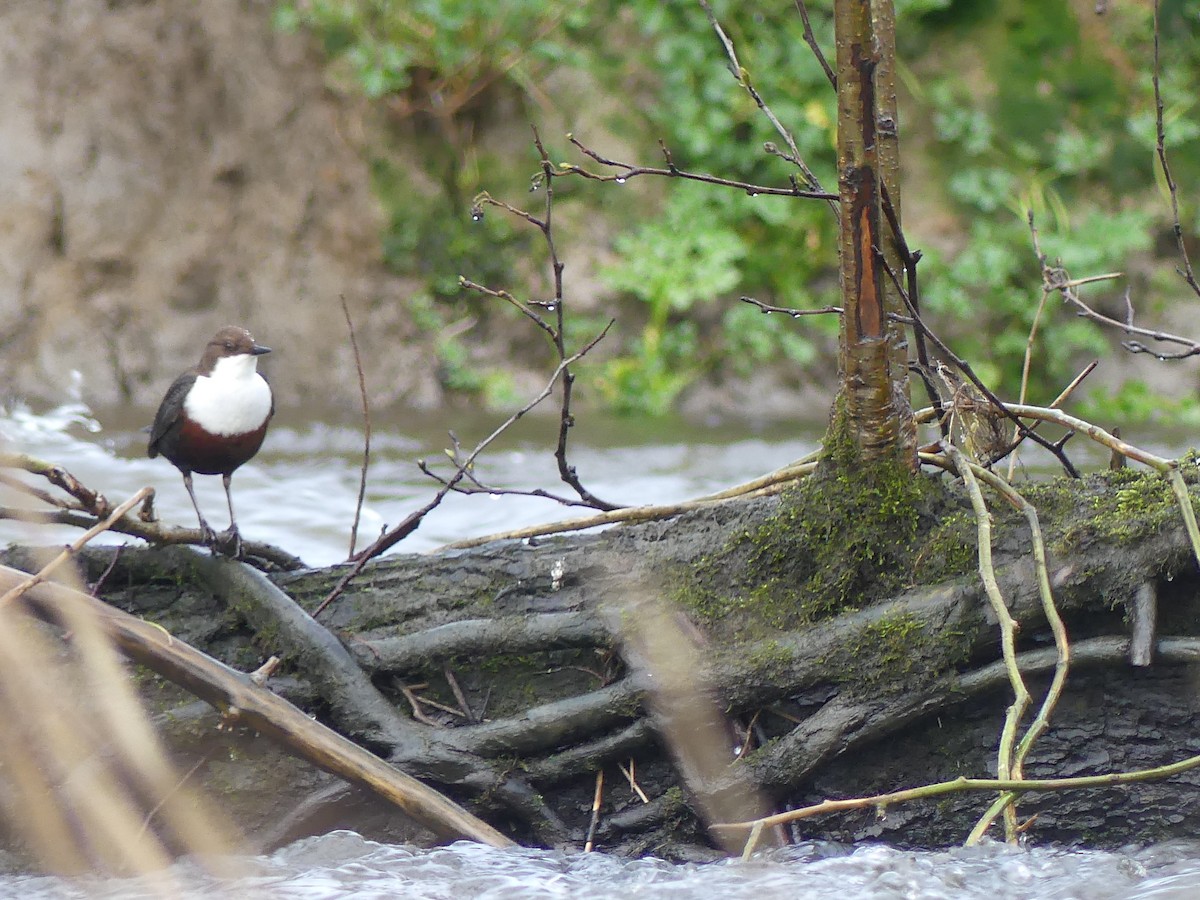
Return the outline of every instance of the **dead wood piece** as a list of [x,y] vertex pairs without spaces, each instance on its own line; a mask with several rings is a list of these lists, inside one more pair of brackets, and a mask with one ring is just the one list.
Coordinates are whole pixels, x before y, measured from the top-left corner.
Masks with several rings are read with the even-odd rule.
[[611,636],[600,620],[588,612],[562,612],[498,618],[461,620],[403,636],[363,640],[361,644],[352,645],[355,656],[362,667],[374,673],[412,670],[457,657],[467,658],[504,653],[521,654],[567,648],[607,645]]
[[228,559],[204,556],[191,550],[182,550],[192,558],[192,565],[199,576],[247,621],[256,632],[271,634],[275,645],[271,650],[283,656],[313,680],[331,709],[335,721],[342,730],[372,742],[388,746],[393,754],[407,755],[415,750],[419,740],[412,722],[402,717],[359,667],[341,642],[261,573]]
[[1152,665],[1154,645],[1157,634],[1157,593],[1153,581],[1146,581],[1138,589],[1130,609],[1131,629],[1129,660],[1131,665],[1139,667]]
[[[891,619],[902,618],[931,635],[960,631],[972,652],[987,652],[996,642],[995,622],[985,616],[983,590],[973,578],[920,589],[895,599],[826,621],[804,630],[775,637],[734,654],[719,655],[708,661],[710,680],[734,711],[753,709],[794,695],[819,684],[828,684],[830,677],[828,661],[850,646],[860,645],[872,628]],[[1065,614],[1087,607],[1096,597],[1120,593],[1130,581],[1135,585],[1158,577],[1163,571],[1178,571],[1190,565],[1191,545],[1183,525],[1171,524],[1143,540],[1117,548],[1107,541],[1093,541],[1067,558],[1055,559],[1050,572],[1059,611]],[[1036,569],[1029,557],[1018,556],[997,567],[997,580],[1023,633],[1030,634],[1045,625]],[[774,660],[769,666],[755,667],[745,661],[758,656]]]
[[[841,694],[787,735],[746,758],[759,782],[773,791],[794,788],[811,776],[823,763],[853,748],[877,741],[917,721],[984,693],[1000,690],[1007,684],[1008,675],[1003,662],[995,662],[968,673],[946,675],[924,688],[890,698],[856,698]],[[1120,664],[1124,661],[1130,644],[1126,637],[1101,637],[1081,641],[1073,647],[1073,664],[1083,667]],[[1200,660],[1200,638],[1168,638],[1158,641],[1156,659],[1166,664],[1190,664]],[[1057,651],[1048,649],[1018,654],[1017,663],[1023,674],[1030,675],[1052,670],[1058,663]]]
[[466,728],[455,729],[452,733],[458,746],[475,754],[493,757],[515,753],[520,754],[535,753],[568,745],[584,737],[622,725],[637,717],[640,709],[640,691],[628,678],[587,694],[543,704],[511,718]]
[[[38,584],[21,598],[38,617],[57,625],[72,608],[85,610],[94,615],[122,653],[205,700],[321,768],[375,792],[439,834],[448,837],[467,837],[500,848],[514,845],[511,840],[432,789],[384,762],[335,732],[318,723],[286,701],[253,683],[250,679],[188,645],[164,635],[160,629],[78,591],[55,584]],[[0,566],[0,586],[13,587],[28,577],[16,570]]]
[[[109,530],[162,546],[185,545],[204,546],[204,536],[198,528],[188,528],[166,525],[160,522],[145,522],[134,516],[126,515],[112,525]],[[88,529],[97,524],[97,518],[89,514],[69,509],[31,510],[18,509],[0,506],[0,518],[44,524],[56,524]],[[243,540],[243,555],[248,563],[266,563],[271,568],[284,571],[304,569],[303,561],[273,545],[261,542]]]
[[580,773],[595,769],[609,761],[628,757],[654,740],[654,733],[647,720],[641,719],[620,730],[593,741],[575,746],[545,758],[528,763],[526,769],[532,779],[541,785],[552,783],[576,776]]
[[186,554],[198,576],[227,600],[258,633],[271,633],[278,644],[271,649],[286,657],[312,680],[339,728],[372,744],[394,765],[443,784],[459,785],[480,796],[491,796],[517,804],[513,811],[534,815],[528,822],[541,839],[551,843],[560,837],[558,820],[544,803],[529,801],[532,793],[513,776],[500,772],[462,746],[455,733],[444,733],[404,718],[363,672],[340,641],[262,574],[232,560],[205,556],[190,550],[165,552]]

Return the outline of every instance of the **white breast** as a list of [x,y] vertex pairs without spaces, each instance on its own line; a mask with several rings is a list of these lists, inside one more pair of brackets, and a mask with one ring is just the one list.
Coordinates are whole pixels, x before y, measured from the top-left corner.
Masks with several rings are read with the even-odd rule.
[[186,398],[184,405],[186,415],[210,433],[223,436],[235,435],[253,431],[261,427],[271,412],[272,399],[270,387],[257,371],[257,359],[252,354],[219,358],[210,376],[198,376]]

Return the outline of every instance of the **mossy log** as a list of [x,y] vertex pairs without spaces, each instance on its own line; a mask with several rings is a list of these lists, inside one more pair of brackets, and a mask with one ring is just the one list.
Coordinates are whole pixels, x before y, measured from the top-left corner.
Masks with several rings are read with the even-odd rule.
[[[368,565],[317,624],[308,614],[346,572],[343,566],[263,576],[240,565],[179,548],[112,550],[92,549],[84,555],[85,577],[104,580],[101,596],[239,669],[252,671],[271,653],[285,660],[273,688],[368,749],[447,793],[520,842],[579,845],[589,829],[597,769],[608,775],[594,840],[604,850],[686,856],[714,846],[697,814],[697,794],[757,785],[778,809],[836,796],[866,795],[966,775],[992,775],[1007,686],[996,629],[975,570],[974,525],[967,501],[944,475],[877,480],[818,476],[777,497],[730,501],[668,520],[538,541],[510,541],[433,555],[394,555]],[[1162,476],[1121,471],[1025,487],[1042,516],[1054,591],[1074,644],[1076,661],[1063,702],[1025,766],[1027,778],[1106,772],[1166,763],[1195,753],[1199,709],[1191,667],[1200,647],[1196,565],[1169,488]],[[217,714],[153,675],[143,674],[145,692],[185,766],[204,759],[197,772],[263,845],[335,825],[394,840],[429,837],[411,822],[248,736],[216,731]],[[702,647],[694,676],[730,719],[726,746],[745,749],[723,772],[685,784],[648,693],[654,666],[630,652],[629,619],[647,596],[668,601],[681,632]],[[1194,833],[1200,823],[1194,796],[1200,777],[1186,774],[1169,782],[1026,799],[1021,814],[1039,811],[1029,838],[1107,844]],[[976,794],[890,809],[804,820],[796,834],[845,840],[880,837],[916,847],[961,842],[988,801]],[[1018,648],[1028,673],[1054,667],[1023,518],[996,503],[995,553],[999,583],[1020,629]],[[1126,609],[1147,584],[1158,589],[1159,638],[1153,666],[1129,668]],[[37,551],[12,547],[4,561],[29,571],[37,568]]]

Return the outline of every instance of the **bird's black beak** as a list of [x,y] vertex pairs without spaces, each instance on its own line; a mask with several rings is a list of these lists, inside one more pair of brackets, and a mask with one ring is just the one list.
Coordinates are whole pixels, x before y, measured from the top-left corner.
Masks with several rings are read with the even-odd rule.
[[266,354],[271,352],[271,348],[256,344],[253,344],[251,350],[251,354],[256,356]]

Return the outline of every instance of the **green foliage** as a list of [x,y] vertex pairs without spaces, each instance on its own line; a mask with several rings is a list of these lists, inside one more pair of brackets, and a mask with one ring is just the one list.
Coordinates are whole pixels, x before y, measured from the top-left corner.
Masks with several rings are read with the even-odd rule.
[[444,387],[479,399],[489,408],[511,406],[519,400],[511,373],[504,369],[484,366],[470,357],[470,352],[466,345],[458,339],[454,330],[444,329],[445,315],[436,308],[435,302],[428,294],[417,294],[409,298],[409,312],[419,329],[433,336],[435,353],[438,361],[438,378]]
[[[1146,190],[1155,180],[1153,106],[1149,77],[1151,29],[1144,10],[1118,9],[1102,53],[1085,42],[1079,16],[1069,4],[1008,0],[988,12],[951,8],[926,31],[912,86],[937,144],[929,159],[962,226],[962,237],[949,249],[933,247],[922,265],[922,297],[936,327],[1002,396],[1018,394],[1023,356],[1041,296],[1041,279],[1026,220],[1027,211],[1033,210],[1046,256],[1077,277],[1129,269],[1154,247],[1155,227],[1161,224],[1166,207],[1148,206]],[[1049,402],[1088,358],[1108,354],[1114,334],[1079,318],[1055,296],[1049,298],[1038,323],[1029,396],[1033,402]],[[1088,303],[1120,317],[1125,280],[1081,289]],[[1149,414],[1153,405],[1128,395],[1120,402],[1093,395],[1089,412]],[[1197,127],[1177,85],[1167,90],[1172,128],[1185,135]],[[1139,316],[1154,316],[1155,300],[1138,297]]]
[[1106,421],[1123,423],[1153,420],[1174,427],[1194,429],[1200,425],[1200,402],[1192,394],[1175,399],[1164,397],[1161,393],[1154,391],[1141,379],[1132,379],[1122,383],[1113,392],[1096,390],[1088,392],[1086,400],[1081,404],[1081,414],[1094,421]]
[[[466,344],[477,337],[444,338],[448,324],[469,312],[485,322],[487,302],[460,295],[458,275],[521,293],[546,256],[536,231],[496,211],[474,224],[466,207],[480,188],[520,204],[535,160],[514,150],[512,133],[556,110],[570,124],[572,109],[585,102],[633,162],[656,163],[661,138],[677,166],[758,184],[784,185],[798,170],[762,148],[786,143],[729,72],[725,52],[697,3],[654,0],[582,0],[561,4],[509,0],[278,0],[274,19],[281,29],[310,31],[328,54],[332,84],[379,101],[390,125],[384,140],[412,149],[401,161],[381,147],[374,166],[375,188],[389,218],[381,241],[389,265],[425,283],[427,333],[437,343],[447,385],[481,395],[493,376],[471,377]],[[897,0],[905,190],[920,201],[905,205],[910,244],[926,253],[920,269],[922,296],[932,324],[1003,395],[1017,393],[1026,342],[1042,295],[1024,212],[1036,214],[1044,250],[1076,276],[1136,269],[1154,250],[1166,216],[1161,177],[1155,170],[1149,7],[1115,2],[1102,20],[1066,0],[1001,0],[993,4]],[[830,367],[815,356],[832,319],[765,317],[736,299],[745,294],[779,307],[818,307],[836,302],[836,224],[826,205],[676,181],[636,180],[621,188],[556,182],[561,202],[586,205],[588,213],[557,222],[597,219],[605,308],[620,319],[596,371],[600,395],[614,409],[664,412],[697,377],[746,373],[769,365]],[[743,68],[826,188],[835,188],[835,96],[802,40],[802,24],[792,5],[713,1],[716,14],[736,46]],[[1200,0],[1163,0],[1162,86],[1172,165],[1181,186],[1200,184],[1200,114],[1193,90],[1200,65]],[[1039,321],[1029,400],[1052,399],[1086,358],[1106,352],[1112,338],[1050,298]],[[1132,416],[1153,414],[1155,401],[1133,384],[1111,399],[1094,398],[1092,410]],[[1124,282],[1087,287],[1088,302],[1119,315]],[[831,0],[809,2],[817,37],[832,56]],[[1135,302],[1144,320],[1156,313],[1156,296],[1135,280]],[[1183,222],[1190,232],[1200,227],[1200,211],[1183,192]],[[583,234],[563,230],[558,244],[566,259]]]
[[319,36],[336,71],[374,99],[403,94],[416,108],[469,103],[499,77],[517,85],[543,79],[550,65],[560,64],[578,54],[575,38],[589,22],[586,3],[545,4],[539,0],[505,0],[500,11],[492,0],[280,0],[275,11],[275,26],[290,32],[304,27]]

